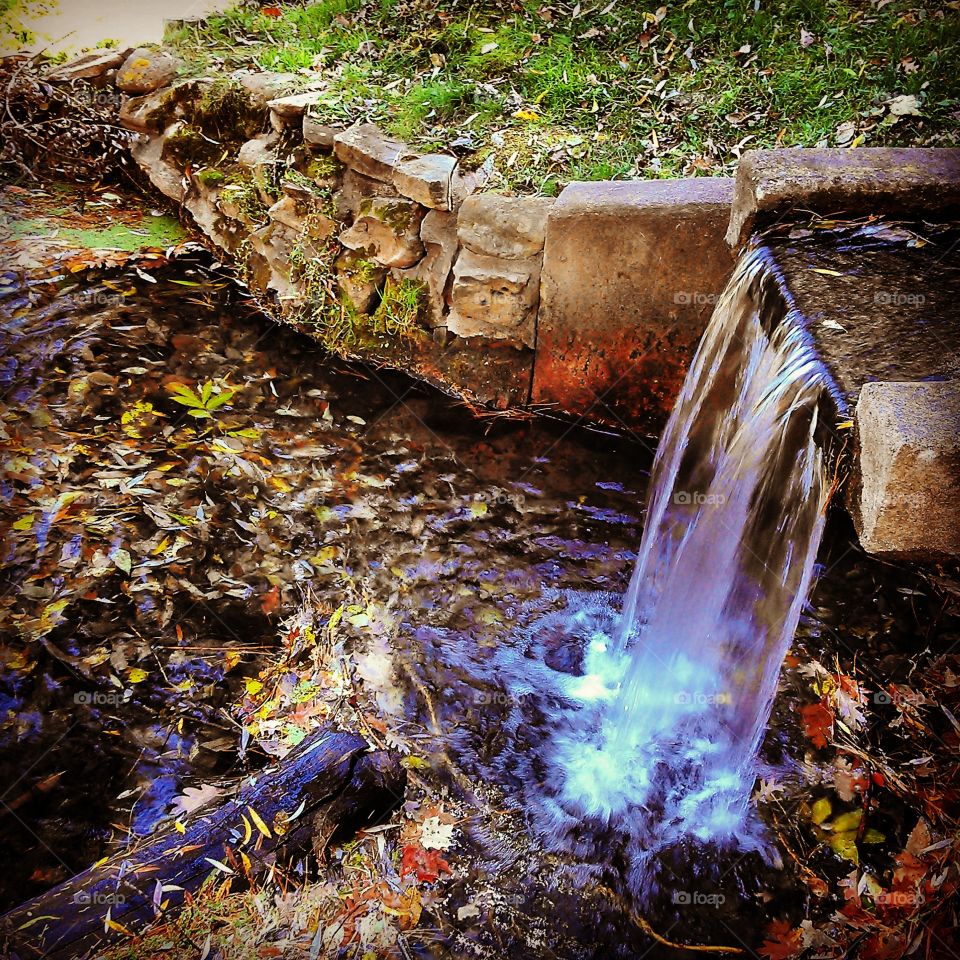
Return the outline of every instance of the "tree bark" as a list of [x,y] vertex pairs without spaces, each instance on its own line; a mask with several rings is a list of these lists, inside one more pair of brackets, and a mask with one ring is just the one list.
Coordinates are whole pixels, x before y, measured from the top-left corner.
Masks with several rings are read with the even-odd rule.
[[253,874],[281,855],[293,857],[309,849],[317,822],[319,850],[334,835],[358,828],[389,813],[402,802],[406,776],[397,756],[385,751],[368,752],[366,741],[354,734],[322,729],[307,739],[278,764],[243,780],[234,796],[195,811],[183,834],[171,826],[0,917],[1,955],[16,960],[43,957],[55,960],[82,960],[112,942],[139,931],[161,914],[168,919],[212,872],[227,876],[218,863],[242,878],[248,867],[240,853],[245,854]]

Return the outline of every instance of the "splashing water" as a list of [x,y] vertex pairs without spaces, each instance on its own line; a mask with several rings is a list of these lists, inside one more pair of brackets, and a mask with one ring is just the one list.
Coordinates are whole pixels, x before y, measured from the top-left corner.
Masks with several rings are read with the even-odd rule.
[[[545,796],[532,803],[534,826],[553,843],[571,850],[585,844],[584,820],[601,830],[619,825],[632,837],[620,855],[633,890],[650,890],[651,859],[668,847],[696,841],[764,852],[762,830],[750,812],[749,799],[758,769],[757,755],[770,713],[781,667],[809,588],[829,490],[821,433],[828,414],[840,406],[838,395],[814,350],[769,255],[761,248],[743,256],[715,309],[661,442],[654,467],[647,521],[634,573],[618,619],[609,596],[568,595],[566,609],[542,618],[530,629],[524,671],[502,664],[517,699],[536,691],[544,740],[532,745],[543,761],[534,773]],[[512,721],[519,744],[530,741],[530,719],[520,708]],[[562,662],[571,641],[581,654]],[[530,662],[540,659],[545,665],[532,675]]]

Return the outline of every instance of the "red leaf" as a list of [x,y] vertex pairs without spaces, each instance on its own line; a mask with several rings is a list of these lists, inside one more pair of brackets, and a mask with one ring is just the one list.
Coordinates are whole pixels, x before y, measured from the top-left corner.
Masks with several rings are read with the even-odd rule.
[[282,10],[276,6],[268,6],[261,9],[261,13],[266,16],[274,18],[282,17]]
[[832,711],[821,702],[816,704],[808,705],[801,708],[801,712],[805,734],[817,748],[823,748],[827,746],[828,738],[832,733],[834,718]]
[[927,871],[927,865],[906,850],[895,856],[897,866],[894,872],[893,883],[893,890],[907,892],[914,891]]
[[427,883],[436,881],[442,873],[452,873],[450,866],[442,857],[439,850],[426,850],[419,843],[407,844],[403,849],[400,875],[401,879],[411,873],[415,873],[418,881]]
[[260,603],[263,613],[268,616],[276,612],[280,605],[280,593],[278,585],[274,585],[261,599]]
[[793,930],[790,923],[786,921],[777,920],[772,922],[768,928],[765,941],[759,952],[769,960],[788,960],[799,955],[803,948],[800,928]]

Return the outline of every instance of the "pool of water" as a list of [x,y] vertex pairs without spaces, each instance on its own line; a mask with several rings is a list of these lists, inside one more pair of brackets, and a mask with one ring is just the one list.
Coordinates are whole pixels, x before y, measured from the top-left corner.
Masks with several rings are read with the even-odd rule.
[[[543,744],[556,735],[555,687],[540,678],[579,677],[588,643],[611,628],[634,566],[653,451],[650,438],[613,436],[559,421],[479,416],[403,377],[325,358],[312,342],[261,317],[240,288],[196,247],[177,256],[42,253],[35,246],[27,263],[0,276],[0,366],[4,466],[0,503],[4,574],[0,605],[0,842],[9,853],[0,882],[2,906],[19,903],[179,815],[173,802],[189,788],[211,788],[282,753],[310,730],[315,711],[355,724],[356,701],[335,671],[304,669],[303,616],[332,634],[368,697],[363,730],[411,758],[406,812],[439,801],[458,817],[449,875],[425,891],[422,922],[404,944],[410,956],[533,957],[683,956],[654,938],[756,949],[772,919],[828,915],[843,904],[838,886],[814,898],[781,841],[804,848],[804,862],[837,883],[853,869],[811,825],[810,803],[830,792],[838,756],[815,748],[799,712],[827,688],[826,673],[855,674],[870,693],[960,671],[948,651],[960,638],[955,580],[922,576],[863,557],[843,516],[832,516],[820,556],[819,579],[787,661],[762,755],[769,783],[758,785],[758,810],[774,853],[771,866],[749,856],[715,857],[681,844],[660,864],[660,893],[641,914],[627,874],[623,824],[582,831],[562,854],[548,851],[537,829],[537,810],[552,800]],[[885,842],[860,848],[860,867],[887,878],[920,813],[955,805],[954,794],[934,794],[950,772],[918,754],[896,699],[856,701],[848,750],[884,744],[907,769],[929,777],[929,801],[890,791],[857,797]],[[947,715],[933,708],[925,720],[949,748],[952,728]],[[289,709],[281,720],[268,710],[282,700]]]

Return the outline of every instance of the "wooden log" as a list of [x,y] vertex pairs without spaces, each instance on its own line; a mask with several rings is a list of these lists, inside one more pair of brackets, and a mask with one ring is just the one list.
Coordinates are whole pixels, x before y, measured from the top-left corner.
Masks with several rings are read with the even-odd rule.
[[168,920],[213,872],[223,876],[261,872],[279,856],[292,858],[308,850],[311,842],[321,851],[334,834],[353,830],[394,810],[402,801],[406,775],[396,755],[383,751],[369,752],[366,742],[358,735],[323,729],[307,739],[279,763],[243,780],[233,798],[197,809],[182,833],[172,826],[123,851],[0,917],[0,956],[14,960],[42,957],[54,960],[83,960],[108,944],[140,930],[160,915]]

